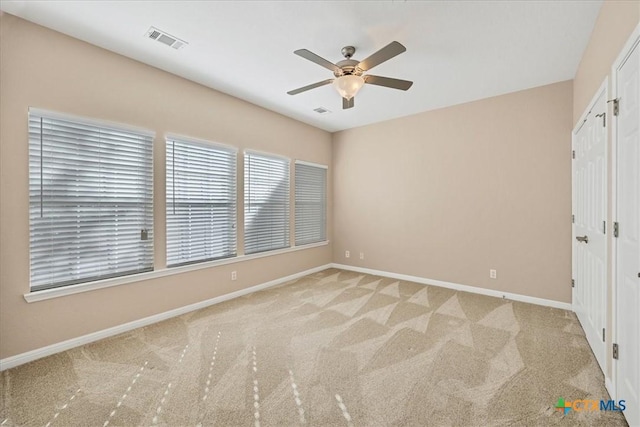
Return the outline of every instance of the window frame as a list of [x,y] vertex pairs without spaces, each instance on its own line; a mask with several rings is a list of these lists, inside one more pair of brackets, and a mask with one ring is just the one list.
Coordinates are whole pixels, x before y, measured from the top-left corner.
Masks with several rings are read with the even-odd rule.
[[[171,133],[166,133],[164,138],[165,142],[165,246],[165,263],[168,268],[176,268],[184,266],[234,258],[238,256],[238,215],[239,211],[238,194],[238,148],[233,146],[207,140],[179,135]],[[234,157],[234,180],[233,184],[234,190],[234,211],[232,227],[234,231],[233,243],[234,249],[233,253],[218,257],[197,259],[173,264],[169,264],[169,218],[170,200],[168,196],[169,187],[168,182],[169,182],[168,157],[166,157],[168,150],[168,145],[170,141],[205,146],[233,153]]]
[[[296,246],[292,244],[291,221],[292,196],[291,189],[291,159],[285,156],[267,152],[251,149],[245,149],[243,152],[243,239],[243,255],[252,255],[287,249]],[[287,172],[286,176],[287,182],[287,199],[286,220],[285,224],[286,244],[283,246],[272,247],[267,249],[263,249],[247,252],[247,237],[248,223],[247,219],[248,215],[247,201],[251,196],[248,190],[247,173],[247,160],[249,156],[255,156],[278,161],[286,162],[286,166]]]
[[[328,190],[329,166],[296,159],[294,163],[294,188],[293,192],[294,206],[294,242],[296,247],[304,246],[328,241]],[[299,165],[320,169],[324,169],[325,173],[324,180],[324,199],[323,203],[324,207],[323,218],[323,232],[324,236],[321,240],[309,241],[302,243],[298,243],[298,212],[297,208],[298,204],[297,189],[297,183],[298,176],[296,167]]]
[[[154,232],[154,145],[156,132],[150,130],[125,124],[57,112],[33,107],[29,107],[27,116],[28,138],[27,144],[28,154],[29,242],[29,288],[31,293],[78,286],[108,280],[117,280],[125,277],[146,274],[153,271],[155,267]],[[42,130],[40,130],[40,171],[32,172],[32,143],[31,128],[32,116],[47,120],[62,122],[68,122],[70,126],[77,126],[78,130],[83,127],[96,129],[91,130],[87,129],[87,133],[102,130],[112,132],[128,133],[127,137],[139,138],[143,141],[136,148],[142,147],[149,156],[144,164],[145,168],[146,179],[140,179],[142,189],[146,190],[144,202],[137,203],[127,202],[143,212],[141,217],[145,219],[145,227],[140,230],[147,230],[147,238],[139,241],[149,241],[146,245],[140,248],[139,256],[146,258],[148,263],[146,267],[133,270],[126,270],[104,274],[87,275],[73,279],[52,281],[45,283],[34,283],[33,269],[34,265],[34,228],[38,227],[34,222],[32,217],[33,203],[32,199],[33,175],[40,175],[40,210],[42,211],[45,201],[43,178],[43,165],[46,160],[43,156],[43,145]],[[108,206],[116,202],[105,203],[93,201],[94,206],[104,204]],[[96,155],[90,159],[102,160],[105,156]],[[91,197],[99,199],[99,195],[92,193]],[[98,183],[100,179],[96,179],[88,183]],[[58,146],[57,150],[63,151],[64,147]],[[109,143],[109,139],[105,139],[105,144]],[[82,204],[91,203],[83,200]],[[146,148],[143,143],[149,143]],[[69,194],[63,197],[70,198]],[[144,211],[149,209],[150,213]]]

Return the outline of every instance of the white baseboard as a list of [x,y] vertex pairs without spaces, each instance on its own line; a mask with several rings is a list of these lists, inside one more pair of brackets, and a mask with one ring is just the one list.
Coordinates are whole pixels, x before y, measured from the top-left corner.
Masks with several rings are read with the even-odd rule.
[[617,400],[616,395],[615,388],[612,381],[609,377],[605,376],[605,386],[612,400]]
[[[333,267],[340,269],[419,283],[479,294],[568,310],[572,310],[571,304],[523,295],[492,290],[488,289],[390,272],[340,264],[331,263],[257,285],[186,306],[92,333],[13,356],[0,360],[0,371],[8,369],[51,355],[61,352],[102,339],[110,337],[190,312],[245,295]],[[607,388],[613,399],[611,382],[607,377]]]
[[174,317],[245,295],[314,273],[330,268],[331,264],[321,266],[270,281],[203,301],[154,315],[120,325],[85,335],[13,356],[0,360],[0,371],[8,369],[51,355],[106,338],[165,320]]
[[362,273],[386,277],[428,285],[438,286],[455,290],[473,293],[523,302],[539,305],[557,308],[572,311],[572,304],[518,294],[465,285],[420,277],[371,269],[334,263],[331,266],[335,268]]

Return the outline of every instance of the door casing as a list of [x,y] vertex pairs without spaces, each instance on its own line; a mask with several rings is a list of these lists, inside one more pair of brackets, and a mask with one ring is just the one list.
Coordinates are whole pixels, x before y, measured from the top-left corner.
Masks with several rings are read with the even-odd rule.
[[[608,78],[605,79],[596,92],[575,126],[572,132],[572,150],[576,150],[576,142],[581,128],[586,125],[587,120],[590,116],[600,112],[599,107],[597,104],[601,99],[608,100]],[[604,237],[605,241],[603,258],[604,278],[603,288],[604,300],[601,302],[604,315],[604,323],[602,326],[606,328],[607,320],[609,317],[609,310],[607,286],[608,274],[608,240],[611,233],[611,227],[607,226],[607,230]],[[604,143],[605,147],[604,154],[604,181],[602,198],[604,198],[604,203],[605,207],[602,220],[607,222],[608,186],[608,133],[609,115],[607,111],[605,118],[607,125],[604,135]],[[572,277],[575,281],[577,277],[576,256],[575,246],[576,239],[576,229],[575,224],[572,224]],[[575,161],[572,160],[571,174],[572,176],[572,212],[576,214],[576,202]],[[598,361],[602,370],[606,374],[606,362],[608,358],[608,353],[605,339],[604,346],[604,353]],[[572,299],[573,311],[577,313],[576,306],[576,299],[577,287],[582,285],[578,283],[572,289]],[[595,354],[597,349],[592,348]],[[584,329],[588,325],[582,325]]]
[[[617,78],[616,78],[618,70],[632,53],[634,49],[640,49],[640,23],[634,30],[621,51],[611,68],[612,83],[612,93],[614,99],[618,97]],[[618,150],[617,135],[618,137],[617,120],[612,120],[612,154],[613,158],[612,167],[612,216],[614,223],[618,218]],[[618,260],[617,246],[615,240],[612,244],[611,264],[612,266],[612,318],[612,342],[617,344],[618,338],[618,326],[617,316],[618,300],[617,296],[618,288],[617,266]],[[617,360],[611,358],[612,364],[612,373],[611,378],[606,378],[606,387],[613,399],[623,399],[626,397],[618,395],[618,386],[617,381],[618,369]],[[612,114],[612,106],[608,109]]]

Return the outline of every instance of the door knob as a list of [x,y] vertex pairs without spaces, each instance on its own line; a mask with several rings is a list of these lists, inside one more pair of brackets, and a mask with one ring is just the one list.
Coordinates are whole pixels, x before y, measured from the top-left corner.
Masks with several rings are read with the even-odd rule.
[[589,240],[587,235],[583,236],[576,236],[576,240],[579,242],[581,242],[588,243],[588,239]]

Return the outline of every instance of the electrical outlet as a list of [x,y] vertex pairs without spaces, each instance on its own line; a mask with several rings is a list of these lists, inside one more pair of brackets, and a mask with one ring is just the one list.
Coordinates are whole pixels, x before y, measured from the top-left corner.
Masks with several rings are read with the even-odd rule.
[[350,251],[346,250],[345,253],[345,258],[350,258]]
[[496,279],[497,277],[497,271],[494,269],[490,269],[489,277],[492,279]]
[[362,252],[360,252],[360,260],[364,260],[364,253]]
[[231,280],[236,280],[237,278],[237,273],[236,271],[232,271],[231,274]]

